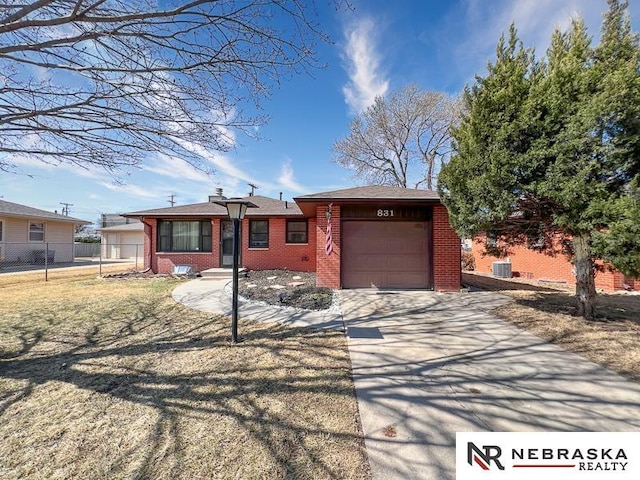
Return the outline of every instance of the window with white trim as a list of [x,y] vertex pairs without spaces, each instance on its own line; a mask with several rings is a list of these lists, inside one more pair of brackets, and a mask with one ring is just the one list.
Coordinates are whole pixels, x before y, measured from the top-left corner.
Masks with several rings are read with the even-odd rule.
[[0,242],[3,242],[4,240],[4,221],[2,220],[0,220]]
[[42,222],[29,222],[29,228],[28,237],[30,242],[44,242],[45,236],[45,224]]

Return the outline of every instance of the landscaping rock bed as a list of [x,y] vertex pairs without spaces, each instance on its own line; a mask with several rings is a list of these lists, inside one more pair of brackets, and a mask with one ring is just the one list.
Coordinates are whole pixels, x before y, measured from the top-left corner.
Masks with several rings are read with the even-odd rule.
[[139,279],[150,279],[169,278],[169,275],[159,274],[155,274],[152,272],[145,272],[129,271],[127,272],[122,272],[116,273],[106,274],[101,277],[102,279],[111,280]]
[[283,270],[263,270],[261,271],[249,271],[242,274],[239,280],[239,294],[247,299],[261,301],[271,305],[286,306],[311,310],[322,310],[331,308],[333,298],[333,292],[330,288],[316,287],[316,273],[302,272],[295,272]]

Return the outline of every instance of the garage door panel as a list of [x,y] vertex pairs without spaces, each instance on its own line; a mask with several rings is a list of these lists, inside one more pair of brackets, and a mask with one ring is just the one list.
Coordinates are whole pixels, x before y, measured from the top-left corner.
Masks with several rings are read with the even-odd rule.
[[390,272],[387,276],[387,280],[386,281],[388,284],[386,288],[392,287],[401,288],[425,288],[425,279],[423,273]]
[[418,265],[416,265],[416,257],[407,255],[394,255],[387,258],[384,266],[387,271],[396,272],[410,272],[416,270],[418,267],[421,271],[425,271]]
[[379,255],[353,255],[347,260],[345,255],[345,261],[343,265],[343,269],[346,268],[351,271],[360,272],[369,271],[384,270],[387,266],[388,263],[384,257]]
[[430,288],[428,222],[350,221],[344,221],[342,225],[342,283],[345,288],[370,287],[375,286],[381,288]]
[[[421,238],[403,238],[397,245],[403,250],[409,250],[413,253],[418,252],[425,254],[427,251],[427,246],[425,241]],[[420,232],[425,235],[425,232]]]

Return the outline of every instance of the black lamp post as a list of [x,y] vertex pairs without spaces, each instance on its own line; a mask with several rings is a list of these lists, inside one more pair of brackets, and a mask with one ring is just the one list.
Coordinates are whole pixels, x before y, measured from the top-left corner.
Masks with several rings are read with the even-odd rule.
[[248,208],[257,206],[250,202],[240,199],[229,199],[222,202],[215,202],[226,207],[229,217],[233,222],[233,273],[232,296],[232,318],[231,333],[232,343],[238,343],[238,337],[238,281],[239,258],[240,248],[240,222],[244,217]]

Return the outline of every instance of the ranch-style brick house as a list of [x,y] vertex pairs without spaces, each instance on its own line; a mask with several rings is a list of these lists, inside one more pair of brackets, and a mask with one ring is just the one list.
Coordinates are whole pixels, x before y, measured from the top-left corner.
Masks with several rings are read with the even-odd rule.
[[[240,264],[252,270],[276,269],[316,272],[317,285],[333,288],[411,288],[441,291],[459,291],[461,283],[460,240],[449,223],[447,211],[436,192],[383,186],[366,186],[300,196],[292,202],[256,195],[243,198],[258,208],[249,208],[241,226]],[[197,271],[232,266],[233,229],[225,207],[215,203],[226,200],[221,196],[210,196],[208,202],[127,213],[123,216],[139,218],[144,224],[145,267],[156,273],[171,273],[175,265],[190,265]]]

